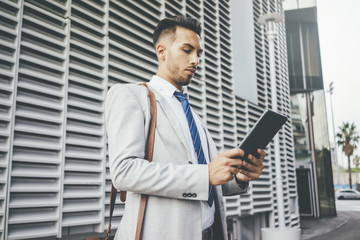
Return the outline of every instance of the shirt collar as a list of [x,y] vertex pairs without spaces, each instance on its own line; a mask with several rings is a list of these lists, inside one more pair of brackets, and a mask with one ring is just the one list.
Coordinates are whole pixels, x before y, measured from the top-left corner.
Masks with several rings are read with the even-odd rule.
[[[152,79],[150,81],[151,86],[162,93],[165,96],[169,98],[173,97],[174,96],[174,92],[179,90],[176,87],[166,80],[156,75],[153,75]],[[188,94],[184,92],[184,94],[187,98],[188,96]]]

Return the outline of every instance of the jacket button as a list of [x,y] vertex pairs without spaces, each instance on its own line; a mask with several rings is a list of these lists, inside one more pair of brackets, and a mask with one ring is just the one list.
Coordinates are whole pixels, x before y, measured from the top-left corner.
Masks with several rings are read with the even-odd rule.
[[182,196],[184,197],[188,197],[187,193],[183,193]]
[[191,193],[187,193],[187,197],[192,197],[192,194]]
[[197,196],[196,192],[195,194],[194,192],[192,195],[193,198],[196,198]]

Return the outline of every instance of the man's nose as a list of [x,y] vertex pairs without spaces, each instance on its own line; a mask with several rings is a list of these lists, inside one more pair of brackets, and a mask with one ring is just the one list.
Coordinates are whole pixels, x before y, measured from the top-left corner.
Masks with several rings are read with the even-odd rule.
[[196,66],[199,64],[199,58],[197,54],[193,54],[191,61],[191,65]]

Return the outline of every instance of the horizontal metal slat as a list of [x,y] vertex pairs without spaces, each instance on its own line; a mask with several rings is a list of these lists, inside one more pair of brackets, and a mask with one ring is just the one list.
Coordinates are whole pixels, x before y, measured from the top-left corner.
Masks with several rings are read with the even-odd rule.
[[[61,26],[66,23],[64,22],[66,21],[64,18],[57,15],[38,5],[31,4],[31,1],[27,2],[24,2],[24,7],[26,8],[24,11],[26,15],[30,10],[41,14],[44,16],[48,16],[46,17],[53,20],[52,22],[56,21],[59,23],[56,25]],[[34,13],[33,15],[34,17],[38,17],[39,14]],[[42,19],[44,20],[43,17]],[[43,1],[44,3],[44,0]]]
[[12,69],[12,67],[15,63],[15,58],[12,56],[2,55],[0,60],[0,64],[3,65],[8,65],[10,69],[11,67]]
[[50,109],[54,111],[61,112],[63,109],[63,107],[57,103],[53,102],[54,103],[49,102],[45,102],[40,100],[25,96],[17,96],[16,101],[18,102],[25,103],[28,105],[32,105],[37,106],[41,108],[45,108]]
[[93,127],[90,128],[90,127],[78,125],[72,125],[67,124],[66,130],[68,131],[66,132],[79,133],[77,134],[90,135],[99,137],[103,137],[104,135],[104,128],[102,127],[100,127],[97,129]]
[[95,28],[93,24],[77,16],[73,15],[71,17],[71,28],[80,30],[83,34],[83,35],[90,36],[95,39],[102,44],[105,44],[105,40],[104,35],[105,37],[106,33],[105,29],[101,29]]
[[42,34],[48,37],[54,38],[55,39],[60,40],[66,37],[66,30],[64,27],[63,29],[54,27],[54,25],[47,23],[36,18],[32,16],[24,15],[23,18],[24,23],[23,24],[23,28],[30,29],[36,29],[37,34]]
[[62,211],[64,213],[68,213],[83,212],[96,211],[100,211],[102,210],[102,206],[86,206],[86,204],[82,204],[74,206],[66,206],[66,204],[65,204]]
[[16,28],[15,30],[5,26],[0,25],[0,32],[6,33],[6,35],[11,35],[11,37],[16,38],[17,36],[17,32]]
[[63,218],[62,225],[63,227],[74,226],[85,225],[94,224],[98,224],[102,222],[103,220],[100,214],[96,212],[84,212],[83,215],[79,215],[79,214],[76,215],[71,217],[71,214],[63,214]]
[[36,6],[43,10],[44,11],[51,13],[54,15],[58,16],[61,18],[67,18],[68,14],[68,2],[64,1],[43,0],[40,1],[36,0],[26,0],[27,2],[32,4],[32,7]]
[[38,193],[55,192],[55,193],[60,191],[60,187],[58,181],[58,180],[51,181],[47,181],[45,180],[39,181],[39,179],[31,178],[23,178],[13,177],[12,180],[10,188],[10,192],[25,193]]
[[55,207],[59,206],[60,202],[59,203],[58,198],[50,199],[45,199],[41,197],[36,197],[37,194],[33,193],[22,197],[16,197],[12,200],[10,201],[9,208],[13,209],[18,208],[30,208],[49,207]]
[[103,144],[96,141],[87,140],[84,138],[77,138],[77,139],[70,136],[67,136],[66,143],[67,144],[75,146],[83,146],[91,148],[101,149],[103,146]]
[[30,222],[26,224],[16,225],[18,224],[10,225],[9,224],[8,231],[8,239],[22,239],[37,238],[51,236],[56,236],[58,231],[58,224],[55,222],[38,222],[40,223],[34,222]]
[[[86,22],[88,24],[95,26],[97,26],[97,28],[103,28],[105,24],[105,20],[103,17],[105,14],[104,9],[102,9],[98,6],[95,6],[91,1],[83,2],[78,1],[77,3],[76,1],[71,5],[72,15],[71,19],[76,11],[77,11],[76,15],[84,15],[82,16],[81,17],[82,21]],[[92,12],[90,9],[86,9],[85,5],[84,4],[91,6]],[[105,36],[105,29],[103,29],[103,32]],[[98,11],[95,14],[94,11]]]
[[[102,51],[106,50],[104,48],[106,41],[105,37],[97,38],[94,36],[89,34],[81,29],[72,27],[71,29],[70,27],[70,35],[72,40],[74,41],[78,41],[78,44],[85,44],[83,45],[89,44],[93,47],[97,47],[95,48]],[[81,41],[78,39],[81,38]]]
[[84,54],[72,51],[70,51],[70,58],[71,56],[70,64],[72,64],[72,62],[76,60],[76,61],[78,65],[81,61],[81,64],[88,67],[88,69],[92,71],[93,70],[96,72],[102,72],[105,67],[105,63],[103,59],[99,61],[95,61],[95,60],[93,57],[87,56]]
[[59,151],[61,150],[61,146],[54,145],[56,144],[51,145],[46,142],[35,142],[31,140],[17,139],[13,142],[14,147],[22,147],[38,149],[48,150]]
[[73,149],[69,149],[69,147],[67,147],[65,155],[66,158],[85,159],[91,160],[100,161],[104,158],[103,157],[102,153],[99,153],[95,154],[91,152],[91,153],[72,150]]
[[[94,173],[101,173],[103,170],[101,165],[101,161],[92,161],[94,160],[86,161],[75,161],[67,158],[66,160],[65,171],[70,172],[80,172],[87,173],[85,172]],[[80,162],[86,162],[81,164],[80,163]],[[90,161],[94,163],[89,163]],[[86,169],[83,167],[86,166]]]
[[[75,192],[71,192],[66,189],[64,189],[64,194],[63,198],[66,199],[88,199],[101,198],[103,194],[102,193],[98,191],[82,192],[77,191]],[[68,186],[65,187],[68,188]]]
[[14,128],[15,132],[20,132],[24,133],[40,135],[50,137],[59,137],[59,139],[62,135],[62,129],[60,128],[54,131],[54,129],[45,129],[38,125],[31,124],[27,125],[28,124],[23,124],[19,125],[15,123],[15,127]]
[[[62,62],[60,61],[65,61],[65,51],[61,52],[57,51],[58,52],[53,51],[49,51],[49,49],[47,48],[45,48],[40,45],[38,45],[35,43],[28,42],[22,41],[21,46],[23,48],[25,47],[30,49],[35,50],[39,53],[41,53],[44,58],[49,57],[47,58],[51,58],[60,63]],[[47,64],[49,64],[48,62]]]
[[16,117],[20,117],[26,119],[38,120],[40,121],[57,124],[61,124],[62,123],[62,119],[56,114],[49,114],[51,113],[46,114],[43,112],[37,112],[30,109],[22,108],[21,104],[20,107],[18,104],[16,111]]
[[0,20],[1,20],[0,24],[5,26],[6,25],[7,27],[12,25],[14,29],[17,27],[19,19],[18,18],[18,17],[11,14],[9,12],[1,11],[1,13]]
[[48,64],[50,63],[44,60],[41,60],[32,56],[24,55],[21,54],[20,57],[20,61],[25,61],[31,63],[32,65],[36,64],[40,69],[45,69],[48,71],[54,72],[54,74],[61,74],[65,72],[65,66],[58,66],[54,64]]
[[85,66],[80,65],[77,63],[72,62],[69,66],[70,67],[70,71],[69,75],[74,74],[74,72],[77,72],[79,74],[83,74],[90,77],[91,76],[100,81],[104,79],[105,77],[105,73],[103,72],[96,71],[88,68]]
[[29,90],[33,93],[38,93],[40,97],[43,94],[41,93],[46,93],[46,96],[52,96],[56,102],[55,98],[56,99],[58,100],[58,104],[63,105],[61,102],[61,100],[64,96],[64,92],[63,91],[59,91],[59,89],[50,89],[50,88],[46,86],[42,86],[41,84],[33,84],[22,80],[20,81],[19,81],[17,85],[19,89],[25,90]]

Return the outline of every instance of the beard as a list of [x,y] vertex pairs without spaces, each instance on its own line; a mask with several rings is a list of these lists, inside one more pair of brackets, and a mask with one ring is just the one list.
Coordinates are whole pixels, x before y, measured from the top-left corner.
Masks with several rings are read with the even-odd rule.
[[169,59],[168,65],[167,67],[168,71],[170,74],[170,76],[174,82],[182,86],[186,86],[190,84],[191,83],[192,75],[190,74],[185,74],[185,71],[180,70],[179,66],[174,62],[170,54]]

